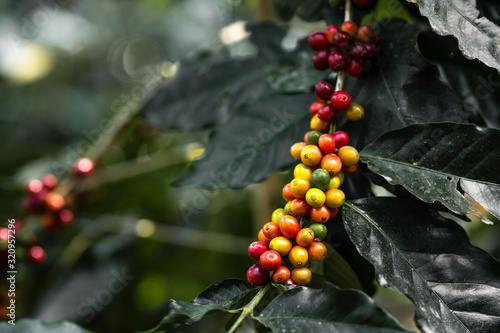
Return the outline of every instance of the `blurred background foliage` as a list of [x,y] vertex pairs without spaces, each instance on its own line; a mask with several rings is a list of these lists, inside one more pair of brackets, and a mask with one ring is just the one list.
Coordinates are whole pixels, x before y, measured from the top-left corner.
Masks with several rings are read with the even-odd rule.
[[[230,278],[242,278],[251,262],[246,253],[247,245],[256,238],[256,232],[274,209],[284,204],[279,191],[287,174],[278,175],[263,183],[240,190],[222,190],[211,192],[193,188],[176,188],[170,186],[186,169],[192,159],[202,153],[210,131],[160,133],[138,118],[129,124],[102,156],[97,166],[96,181],[75,196],[75,221],[72,227],[58,231],[40,231],[38,217],[26,219],[26,239],[35,231],[39,242],[47,250],[47,261],[39,267],[24,265],[18,268],[18,315],[43,319],[47,321],[71,320],[97,332],[126,332],[151,328],[165,315],[169,298],[191,300],[208,285]],[[67,176],[70,164],[91,150],[100,139],[119,107],[133,107],[160,77],[167,80],[175,73],[177,62],[203,49],[225,48],[225,52],[234,55],[246,54],[252,50],[248,45],[233,46],[227,43],[242,38],[242,25],[234,22],[276,18],[268,2],[261,0],[147,0],[139,1],[5,0],[0,3],[0,140],[2,156],[0,166],[0,211],[2,222],[20,215],[24,182],[51,172],[61,177]],[[96,297],[117,273],[130,276],[130,282],[92,317],[85,310],[88,297]],[[475,223],[472,227],[474,241],[487,250],[500,252],[495,237],[490,237],[483,224]],[[295,18],[291,22],[291,40],[322,27],[322,23],[307,23]],[[222,324],[204,325],[204,332],[220,332]]]

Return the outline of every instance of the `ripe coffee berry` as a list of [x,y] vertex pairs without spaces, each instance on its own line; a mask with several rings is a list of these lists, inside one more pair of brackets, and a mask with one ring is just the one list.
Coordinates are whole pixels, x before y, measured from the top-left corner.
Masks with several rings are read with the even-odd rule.
[[318,141],[318,145],[321,151],[325,154],[333,153],[335,151],[336,145],[335,147],[335,142],[332,136],[328,134],[322,134],[319,139]]
[[290,251],[292,247],[292,245],[291,241],[287,238],[283,236],[279,236],[277,237],[272,239],[269,245],[269,249],[277,252],[282,256],[287,256]]
[[54,175],[48,174],[46,175],[44,175],[41,181],[42,181],[43,187],[48,190],[51,190],[55,188],[58,184],[58,180]]
[[357,150],[353,147],[349,146],[344,146],[339,149],[338,153],[337,153],[342,162],[343,167],[348,167],[358,163],[359,159],[359,154]]
[[310,123],[310,128],[313,130],[319,130],[317,131],[323,132],[327,131],[328,128],[330,124],[330,122],[320,119],[317,114],[313,116]]
[[[318,117],[322,120],[329,122],[336,116],[336,110],[329,104],[325,104],[325,105],[321,107],[317,114]],[[317,131],[315,132],[318,132],[321,136],[321,132]],[[317,144],[317,140],[316,143],[309,143],[312,144]]]
[[295,238],[300,229],[299,223],[298,222],[294,217],[290,215],[286,215],[280,220],[279,224],[280,230],[283,235],[284,236],[290,239],[291,239]]
[[27,260],[35,264],[40,264],[44,262],[46,258],[46,254],[44,250],[39,246],[33,246],[29,248],[28,247],[27,256]]
[[82,158],[78,160],[77,161],[74,169],[75,175],[80,176],[86,176],[92,173],[94,169],[94,163],[91,159],[87,158]]
[[65,206],[65,201],[63,196],[57,193],[51,192],[50,192],[46,195],[45,200],[46,207],[50,210],[55,212],[62,210]]
[[311,219],[315,222],[322,223],[326,223],[330,218],[330,210],[324,205],[323,205],[319,207],[312,207],[310,211],[310,215]]
[[325,33],[317,32],[311,34],[308,38],[308,42],[311,48],[318,50],[327,48],[330,46],[326,38],[326,37]]
[[261,255],[259,259],[259,263],[261,267],[265,270],[269,271],[273,271],[277,269],[277,268],[281,266],[281,257],[279,253],[273,250],[268,250]]
[[291,265],[295,267],[302,267],[306,265],[308,261],[308,254],[307,250],[303,247],[299,246],[294,246],[290,251],[288,255],[288,259]]
[[348,64],[347,58],[345,56],[341,51],[337,50],[334,50],[328,54],[328,66],[334,71],[340,71],[346,69]]
[[344,51],[349,49],[353,41],[352,37],[347,33],[343,31],[338,31],[333,35],[332,39],[332,43],[335,47],[337,50]]
[[265,243],[258,241],[251,243],[249,247],[248,248],[248,253],[251,258],[258,261],[259,260],[261,255],[268,250],[268,246]]
[[32,179],[27,182],[25,186],[25,189],[28,194],[36,194],[41,192],[44,187],[42,181],[41,181],[37,179]]
[[334,89],[331,84],[328,83],[323,81],[321,81],[315,85],[315,93],[320,99],[325,100],[329,100],[334,91]]
[[312,57],[312,63],[315,68],[319,70],[324,70],[328,68],[329,64],[328,59],[330,51],[326,49],[322,49],[315,52]]
[[283,188],[282,191],[282,195],[285,200],[290,201],[294,199],[296,199],[295,198],[291,192],[290,188],[290,184],[286,184]]
[[344,114],[346,118],[352,121],[357,121],[363,118],[364,116],[364,108],[359,104],[355,103],[351,103],[348,108],[344,111]]
[[337,91],[332,94],[330,101],[331,105],[335,110],[342,111],[348,108],[348,107],[351,102],[351,98],[349,94],[347,92],[343,91]]
[[309,109],[310,113],[312,116],[315,115],[318,111],[324,104],[319,102],[314,102],[310,107]]
[[314,240],[314,233],[312,229],[308,228],[304,228],[299,231],[299,232],[296,237],[296,244],[302,247],[306,247],[310,245]]
[[321,168],[324,169],[329,172],[330,176],[334,176],[340,172],[342,168],[342,162],[340,158],[335,154],[328,154],[323,157],[323,158],[321,162]]
[[347,72],[350,73],[348,74],[354,77],[357,77],[362,75],[365,69],[364,61],[362,60],[351,59],[347,68]]
[[368,43],[369,44],[364,44],[366,51],[366,58],[369,59],[374,57],[376,53],[376,46],[374,44]]
[[330,211],[330,218],[334,218],[338,213],[339,209],[337,208],[328,208]]
[[333,36],[336,32],[340,30],[337,26],[333,25],[329,26],[328,26],[325,31],[325,35],[327,40],[330,44],[333,44]]
[[286,282],[286,281],[290,279],[290,271],[287,267],[283,266],[281,266],[273,272],[272,279],[275,283],[282,284]]
[[353,21],[345,21],[341,26],[341,30],[347,33],[350,37],[354,38],[357,32],[358,27],[357,26]]
[[295,217],[302,217],[308,215],[311,207],[310,206],[306,200],[301,198],[296,198],[290,202],[289,208],[288,208],[291,215]]
[[348,144],[349,142],[349,138],[348,134],[344,131],[336,131],[332,136],[335,142],[336,148],[339,148],[344,146]]
[[296,268],[292,270],[291,274],[291,278],[296,284],[300,286],[306,285],[311,282],[312,275],[311,271],[308,268],[302,267],[298,268]]
[[366,24],[364,24],[360,26],[357,32],[357,36],[356,36],[359,42],[363,43],[367,43],[371,41],[374,35],[374,33],[373,29],[370,25]]
[[255,264],[249,268],[247,272],[246,277],[249,283],[256,287],[266,285],[269,281],[269,272],[265,270],[258,264]]
[[309,260],[317,262],[322,261],[326,258],[327,254],[327,249],[325,245],[320,242],[313,242],[307,247],[308,257],[309,255]]
[[267,238],[272,240],[273,239],[276,237],[281,236],[281,232],[280,232],[278,224],[273,222],[269,222],[265,224],[262,229],[264,234]]
[[364,59],[368,58],[368,53],[367,49],[365,45],[361,43],[355,43],[351,49],[349,54],[351,59],[361,60]]

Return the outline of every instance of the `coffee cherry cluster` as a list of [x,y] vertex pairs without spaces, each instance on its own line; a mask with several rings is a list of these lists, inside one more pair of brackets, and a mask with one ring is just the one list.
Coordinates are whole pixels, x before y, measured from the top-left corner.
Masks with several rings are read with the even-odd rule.
[[312,58],[312,64],[316,69],[323,70],[330,68],[334,71],[346,70],[352,76],[356,77],[362,75],[366,67],[365,62],[373,58],[376,52],[376,48],[380,42],[380,38],[370,25],[364,24],[359,27],[352,21],[346,21],[339,27],[334,25],[328,26],[324,32],[316,32],[311,34],[308,39],[308,43],[312,49],[316,50]]
[[[74,218],[73,211],[69,208],[64,196],[57,192],[59,181],[54,175],[48,174],[39,179],[32,179],[27,182],[25,186],[25,196],[23,202],[23,211],[25,216],[35,215],[40,217],[41,225],[42,229],[49,230],[63,228],[71,224]],[[27,248],[26,255],[27,262],[38,264],[42,263],[47,258],[43,248],[39,246],[37,239],[34,235],[26,235],[25,239]],[[83,177],[92,173],[94,169],[94,162],[88,158],[82,158],[75,162],[72,174],[76,177]],[[16,220],[16,233],[22,229],[23,224],[20,220]],[[0,242],[3,240],[2,235],[7,228],[0,228]],[[1,244],[0,245],[0,254],[4,254]]]
[[288,201],[283,209],[276,209],[271,216],[271,222],[266,223],[258,234],[258,241],[252,243],[248,249],[249,257],[260,262],[250,267],[247,273],[247,279],[253,286],[261,286],[271,281],[281,284],[305,285],[310,282],[312,275],[308,267],[310,261],[323,261],[327,255],[327,248],[321,241],[327,236],[327,227],[323,225],[338,214],[338,209],[345,202],[345,193],[339,189],[344,180],[344,173],[352,173],[358,169],[359,154],[355,148],[348,146],[349,136],[345,131],[335,131],[331,134],[327,133],[331,124],[335,123],[337,112],[342,111],[349,120],[360,120],[365,113],[361,105],[351,102],[350,96],[344,91],[336,91],[328,82],[319,82],[315,87],[315,92],[318,102],[313,103],[309,110],[312,116],[310,126],[311,130],[305,134],[304,141],[295,143],[291,148],[291,155],[300,162],[294,169],[294,179],[283,187],[282,195]]

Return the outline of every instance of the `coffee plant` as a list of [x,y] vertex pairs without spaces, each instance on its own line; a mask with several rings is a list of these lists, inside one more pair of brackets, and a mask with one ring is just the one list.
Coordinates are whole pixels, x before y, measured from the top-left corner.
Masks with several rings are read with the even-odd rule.
[[[1,265],[8,265],[9,233],[16,233],[17,247],[23,247],[25,260],[31,265],[42,265],[47,256],[37,234],[71,228],[79,195],[98,178],[102,156],[123,129],[136,119],[143,119],[158,132],[182,131],[190,135],[209,130],[206,148],[172,184],[177,188],[238,189],[263,182],[277,173],[282,185],[265,188],[282,196],[271,215],[265,217],[248,248],[247,271],[208,287],[191,301],[170,299],[162,320],[143,333],[163,332],[189,326],[203,332],[206,318],[220,314],[228,315],[226,332],[409,332],[416,327],[421,332],[500,332],[500,267],[498,251],[487,252],[470,242],[471,225],[485,224],[494,235],[500,219],[500,131],[499,94],[500,48],[500,6],[492,1],[378,0],[272,1],[276,20],[246,23],[246,45],[255,52],[239,57],[217,48],[197,53],[180,62],[176,76],[161,79],[96,149],[78,159],[64,178],[50,175],[27,182],[20,217],[0,230],[6,256]],[[405,327],[371,298],[379,288],[390,288],[408,297],[415,306],[415,327]],[[79,326],[67,322],[51,324],[25,318],[14,326],[2,321],[1,332],[88,332]],[[317,29],[297,40],[295,48],[283,48],[292,32],[288,21],[315,22]],[[31,216],[39,216],[39,229],[30,228],[23,222]],[[223,223],[238,224],[238,218]]]

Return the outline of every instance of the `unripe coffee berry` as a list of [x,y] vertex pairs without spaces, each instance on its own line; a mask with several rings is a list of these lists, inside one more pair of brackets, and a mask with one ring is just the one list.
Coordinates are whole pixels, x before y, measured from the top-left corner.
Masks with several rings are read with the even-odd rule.
[[288,255],[288,259],[291,265],[295,267],[302,267],[306,265],[308,261],[308,254],[307,250],[303,247],[299,246],[294,246],[290,251]]
[[309,226],[309,227],[314,233],[314,238],[317,239],[321,240],[325,238],[327,235],[327,229],[325,225],[321,223],[314,223]]
[[318,188],[316,189],[324,190],[328,189],[328,187],[330,180],[330,175],[328,171],[322,168],[317,168],[319,169],[314,170],[312,174],[310,179],[312,188]]
[[349,146],[345,146],[340,148],[337,154],[341,160],[344,167],[348,167],[358,163],[360,157],[358,151],[353,147]]
[[298,142],[294,144],[293,144],[290,150],[292,156],[296,159],[300,161],[301,159],[301,153],[303,149],[306,145],[304,142]]
[[312,274],[310,270],[309,269],[304,267],[299,267],[301,268],[296,268],[292,270],[291,274],[291,278],[297,285],[301,286],[306,285],[310,282],[312,278]]
[[278,252],[282,257],[288,255],[292,247],[292,243],[291,243],[290,239],[287,238],[283,236],[278,236],[280,237],[273,238],[269,245],[269,249]]
[[311,130],[317,130],[321,132],[323,132],[327,131],[330,124],[330,122],[320,119],[317,114],[313,116],[311,120],[310,125]]
[[294,178],[300,177],[308,179],[310,179],[313,172],[310,167],[309,167],[302,163],[300,163],[296,165],[294,169]]
[[289,208],[288,208],[291,215],[295,217],[303,217],[309,214],[310,208],[311,208],[307,201],[304,199],[300,198],[296,198],[290,202]]
[[323,261],[326,258],[327,254],[327,249],[325,245],[320,242],[313,242],[307,247],[308,257],[309,255],[309,260],[317,262]]
[[311,183],[309,179],[300,177],[296,178],[294,178],[290,184],[290,190],[293,196],[297,198],[304,198],[307,192],[311,187]]
[[296,199],[295,198],[291,192],[290,188],[290,184],[289,183],[285,185],[282,190],[282,195],[285,200],[290,201],[294,199]]
[[340,158],[335,154],[326,154],[321,161],[321,168],[322,168],[329,172],[330,176],[334,176],[340,172],[342,168],[342,162]]
[[327,207],[332,208],[337,208],[343,205],[345,201],[345,196],[344,192],[338,189],[330,189],[325,193],[326,199],[325,203]]
[[262,229],[264,234],[267,238],[272,240],[273,239],[276,237],[281,236],[281,233],[278,224],[273,222],[269,222],[265,224]]
[[352,102],[349,106],[344,112],[345,117],[350,120],[353,121],[357,121],[363,118],[364,116],[364,109],[360,104]]
[[282,217],[289,214],[288,213],[288,212],[281,208],[277,208],[272,214],[271,221],[278,224]]
[[300,229],[300,226],[298,222],[294,217],[290,215],[286,215],[280,220],[279,224],[280,230],[283,235],[284,236],[290,239],[291,239],[295,238]]
[[[324,205],[323,205],[319,207],[312,207],[310,211],[310,215],[311,219],[315,222],[322,223],[326,223],[330,218],[330,210]],[[325,201],[326,199],[326,194],[325,196]]]
[[304,228],[299,231],[299,232],[296,237],[296,244],[302,247],[306,247],[310,245],[314,240],[314,233],[312,229],[308,228]]
[[314,166],[318,165],[321,161],[323,154],[317,145],[307,145],[301,152],[301,162],[308,166]]
[[317,188],[312,188],[307,191],[306,196],[307,205],[308,204],[312,207],[318,207],[322,206],[325,202],[326,198],[325,197],[325,193],[319,189]]
[[371,41],[374,34],[373,28],[369,25],[368,24],[364,24],[359,27],[357,32],[357,36],[356,36],[359,42],[366,43],[370,42]]
[[[318,141],[322,133],[318,131],[314,130],[307,133],[307,144],[310,145],[317,145],[318,143]],[[322,108],[320,110],[324,108],[322,106]]]
[[351,21],[345,21],[341,26],[341,30],[347,33],[350,37],[354,38],[356,35],[358,27],[357,26],[355,22]]
[[260,229],[258,235],[258,239],[261,243],[262,242],[268,246],[271,240],[271,239],[268,238],[264,235],[263,230],[264,229]]

